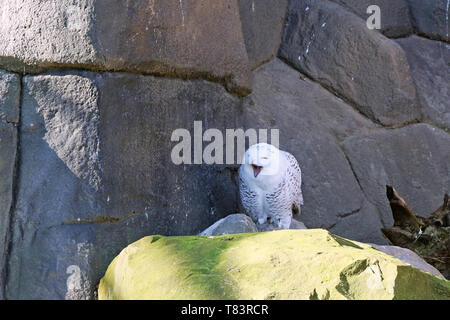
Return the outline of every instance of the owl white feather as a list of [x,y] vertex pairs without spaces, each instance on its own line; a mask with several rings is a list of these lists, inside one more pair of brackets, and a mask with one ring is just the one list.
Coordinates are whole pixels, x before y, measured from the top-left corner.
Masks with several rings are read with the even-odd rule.
[[281,150],[272,145],[264,143],[252,145],[246,152],[239,170],[239,188],[241,201],[245,211],[252,218],[254,222],[263,227],[271,225],[278,229],[289,229],[291,222],[293,213],[300,213],[300,208],[303,203],[303,199],[301,187],[301,169],[295,157],[289,153]]

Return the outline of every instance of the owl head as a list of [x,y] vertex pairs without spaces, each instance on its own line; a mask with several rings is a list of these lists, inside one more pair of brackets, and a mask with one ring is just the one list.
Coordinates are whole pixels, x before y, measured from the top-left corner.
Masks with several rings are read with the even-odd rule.
[[242,163],[243,168],[249,176],[253,176],[254,179],[262,179],[266,176],[272,176],[278,174],[280,166],[280,150],[276,147],[272,145],[265,143],[253,144],[245,153]]

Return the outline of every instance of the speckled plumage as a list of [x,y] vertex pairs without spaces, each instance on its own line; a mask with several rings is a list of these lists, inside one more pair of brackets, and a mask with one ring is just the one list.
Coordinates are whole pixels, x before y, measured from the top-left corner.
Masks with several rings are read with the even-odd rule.
[[[239,185],[241,201],[245,211],[258,225],[272,225],[276,228],[285,229],[289,228],[292,218],[293,212],[300,213],[300,208],[303,203],[303,199],[301,187],[301,170],[297,161],[294,156],[287,152],[279,150],[272,145],[264,144],[260,144],[250,147],[247,151],[244,157],[244,161],[239,170]],[[256,176],[252,165],[262,168],[261,173]],[[263,174],[265,169],[267,174]]]

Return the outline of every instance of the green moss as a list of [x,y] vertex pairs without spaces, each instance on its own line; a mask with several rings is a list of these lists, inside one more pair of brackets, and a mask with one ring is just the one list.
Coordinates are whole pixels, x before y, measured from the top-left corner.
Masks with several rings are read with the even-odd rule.
[[374,249],[369,245],[334,236],[323,230],[286,230],[271,232],[212,237],[173,237],[153,236],[144,238],[132,244],[125,249],[114,259],[100,283],[99,299],[416,299],[449,299],[450,291],[449,282],[422,272],[399,260]]
[[403,266],[398,266],[398,275],[395,284],[395,299],[402,300],[418,299],[427,300],[450,300],[450,281],[444,281],[435,277],[431,277],[428,273],[424,273],[417,269]]

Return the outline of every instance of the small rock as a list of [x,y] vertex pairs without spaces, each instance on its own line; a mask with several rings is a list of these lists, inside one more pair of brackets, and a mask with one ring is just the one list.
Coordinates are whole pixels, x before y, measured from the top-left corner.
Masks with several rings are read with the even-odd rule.
[[445,279],[445,277],[435,268],[424,260],[418,255],[414,252],[408,249],[395,246],[387,246],[381,245],[371,244],[374,248],[385,253],[395,257],[421,270],[432,274],[438,277]]
[[255,224],[251,219],[251,218],[244,214],[232,214],[218,221],[199,234],[201,236],[207,236],[222,235],[231,234],[246,233],[259,232]]

